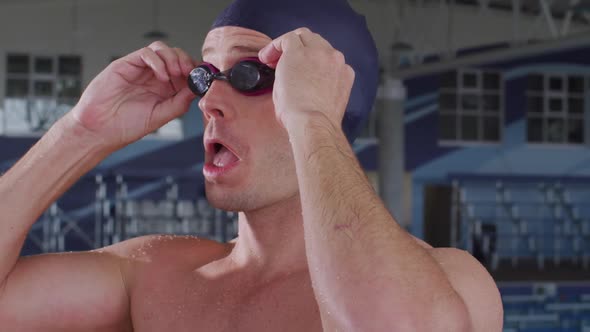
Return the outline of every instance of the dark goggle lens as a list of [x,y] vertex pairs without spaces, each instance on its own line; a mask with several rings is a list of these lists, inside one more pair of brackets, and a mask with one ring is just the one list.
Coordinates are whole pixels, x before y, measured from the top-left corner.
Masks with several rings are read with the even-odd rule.
[[211,83],[212,78],[212,74],[209,68],[205,66],[199,66],[191,71],[189,79],[189,86],[194,93],[201,96],[205,94],[209,88]]
[[234,67],[231,72],[230,81],[233,87],[239,90],[244,91],[252,91],[258,84],[260,80],[261,76],[258,68],[255,64],[248,62],[241,62]]
[[198,96],[202,97],[207,93],[214,79],[219,79],[226,80],[237,90],[247,94],[262,92],[271,87],[274,81],[274,70],[265,67],[258,63],[246,60],[238,63],[231,69],[225,72],[220,73],[216,71],[207,64],[202,65],[192,70],[189,76],[188,81],[189,88]]

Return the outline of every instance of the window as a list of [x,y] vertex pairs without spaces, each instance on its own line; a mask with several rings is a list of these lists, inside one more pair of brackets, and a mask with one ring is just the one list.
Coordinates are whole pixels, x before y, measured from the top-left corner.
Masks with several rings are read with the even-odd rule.
[[12,131],[45,131],[58,119],[76,104],[82,92],[82,65],[80,56],[37,56],[26,54],[8,54],[6,58],[6,78],[5,101],[4,125]]
[[575,75],[547,74],[533,74],[528,76],[526,93],[527,99],[527,141],[533,143],[578,144],[583,144],[585,140],[584,123],[584,111],[585,107],[584,94],[586,87],[586,77]]
[[499,142],[501,138],[502,108],[502,93],[501,78],[499,72],[478,70],[461,70],[446,73],[441,76],[439,99],[439,108],[440,112],[439,123],[439,140],[447,142]]

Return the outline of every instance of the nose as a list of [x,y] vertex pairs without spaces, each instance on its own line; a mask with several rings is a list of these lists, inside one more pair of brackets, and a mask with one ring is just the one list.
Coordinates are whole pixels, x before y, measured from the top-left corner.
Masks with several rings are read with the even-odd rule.
[[226,81],[214,80],[206,94],[200,100],[198,104],[204,115],[206,121],[210,121],[213,117],[217,120],[222,119],[228,120],[233,117],[232,103],[230,101],[234,92],[229,84]]

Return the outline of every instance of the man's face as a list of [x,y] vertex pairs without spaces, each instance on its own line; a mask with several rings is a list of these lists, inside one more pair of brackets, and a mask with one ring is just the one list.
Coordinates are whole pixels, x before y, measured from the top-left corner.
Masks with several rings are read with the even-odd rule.
[[[205,128],[204,142],[206,152],[204,174],[208,200],[215,207],[230,211],[250,211],[262,208],[292,197],[298,193],[298,189],[293,156],[287,133],[276,119],[271,93],[257,96],[247,96],[232,88],[228,82],[215,80],[204,97],[199,101],[199,106],[203,113]],[[238,27],[223,27],[212,30],[207,36],[203,46],[203,61],[211,64],[222,71],[232,68],[237,61],[248,57],[257,57],[258,51],[268,44],[271,40],[268,36],[252,30]]]

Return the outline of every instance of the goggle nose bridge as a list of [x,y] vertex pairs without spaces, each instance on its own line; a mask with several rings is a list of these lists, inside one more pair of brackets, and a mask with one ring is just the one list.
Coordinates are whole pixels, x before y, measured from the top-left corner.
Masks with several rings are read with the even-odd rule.
[[232,69],[229,69],[228,71],[215,73],[210,74],[211,80],[211,81],[216,80],[220,80],[229,81],[230,79]]

